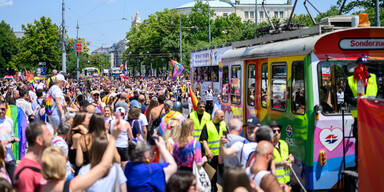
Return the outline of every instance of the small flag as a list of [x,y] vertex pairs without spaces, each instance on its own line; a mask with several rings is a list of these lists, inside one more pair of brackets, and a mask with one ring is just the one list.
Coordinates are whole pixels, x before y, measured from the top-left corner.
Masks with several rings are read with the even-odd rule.
[[174,68],[174,71],[172,76],[173,80],[176,80],[176,77],[181,75],[184,69],[183,65],[174,60],[171,60],[171,62]]
[[198,100],[196,96],[193,92],[189,84],[188,87],[192,103],[192,104],[194,111],[197,111],[197,106]]

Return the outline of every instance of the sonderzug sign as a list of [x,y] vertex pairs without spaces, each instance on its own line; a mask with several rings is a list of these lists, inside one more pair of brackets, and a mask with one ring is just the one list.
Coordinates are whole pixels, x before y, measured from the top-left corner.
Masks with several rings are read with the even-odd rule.
[[382,39],[344,39],[340,40],[339,45],[340,48],[344,50],[373,50],[384,49],[384,38]]

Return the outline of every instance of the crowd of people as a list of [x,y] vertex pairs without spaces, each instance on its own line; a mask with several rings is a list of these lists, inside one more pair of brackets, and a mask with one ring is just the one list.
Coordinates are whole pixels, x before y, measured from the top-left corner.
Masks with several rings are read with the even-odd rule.
[[[244,124],[238,119],[231,119],[227,126],[224,120],[224,113],[221,109],[220,102],[213,104],[212,98],[221,98],[209,91],[209,98],[200,98],[195,112],[188,88],[189,80],[182,79],[175,81],[152,77],[146,78],[131,78],[114,80],[106,77],[95,77],[78,81],[67,78],[65,74],[53,70],[53,74],[45,79],[32,82],[19,80],[11,81],[1,80],[0,111],[0,191],[165,191],[169,192],[200,191],[291,191],[289,169],[295,159],[289,152],[288,146],[280,137],[281,126],[274,121],[269,125],[262,125],[256,117],[249,118]],[[209,177],[204,179],[195,171],[203,169]],[[201,184],[208,181],[208,185]]]

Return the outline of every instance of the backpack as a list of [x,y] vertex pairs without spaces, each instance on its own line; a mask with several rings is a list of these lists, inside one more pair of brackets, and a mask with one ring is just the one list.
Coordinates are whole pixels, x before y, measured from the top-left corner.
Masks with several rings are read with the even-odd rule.
[[19,176],[23,170],[28,169],[30,169],[34,171],[35,172],[36,172],[40,173],[40,169],[35,167],[27,166],[24,167],[23,166],[15,176],[15,180],[14,178],[13,182],[14,180],[13,185],[16,189],[16,187]]

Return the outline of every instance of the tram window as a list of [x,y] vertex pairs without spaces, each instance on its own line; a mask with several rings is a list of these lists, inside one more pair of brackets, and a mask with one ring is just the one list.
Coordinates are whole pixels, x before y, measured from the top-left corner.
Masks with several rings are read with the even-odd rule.
[[[324,61],[320,62],[318,70],[319,74],[319,102],[322,108],[322,114],[341,114],[341,107],[345,105],[346,113],[348,113],[356,106],[354,103],[348,103],[346,98],[349,94],[344,92],[348,82],[347,78],[353,74],[354,68],[356,65],[356,60],[344,60],[342,61]],[[380,60],[369,60],[369,63],[365,65],[368,66],[368,72],[376,75],[376,79],[378,84],[378,90],[377,97],[383,97],[384,93],[383,87],[384,69],[384,61]]]
[[223,101],[224,103],[228,103],[228,93],[230,92],[228,70],[228,66],[224,66],[223,69],[223,82],[222,95]]
[[261,103],[262,107],[266,108],[267,106],[267,96],[268,80],[268,65],[269,64],[266,63],[262,64],[262,69],[261,80],[262,78],[261,85]]
[[234,104],[240,104],[241,102],[241,66],[232,66],[231,75],[231,103]]
[[284,111],[285,111],[286,107],[286,96],[287,74],[287,68],[285,63],[275,63],[273,64],[272,65],[272,69],[271,74],[272,72],[271,83],[271,108],[275,110]]
[[292,89],[291,102],[292,113],[300,114],[304,114],[305,112],[305,105],[306,107],[305,100],[305,91],[304,70],[304,66],[303,61],[296,61],[292,63]]
[[211,68],[210,66],[211,76],[211,81],[214,82],[218,82],[219,80],[219,67],[217,66],[212,66]]
[[249,106],[255,106],[255,64],[251,64],[249,65],[248,66],[248,76],[247,84],[248,82],[247,90],[248,88],[247,95],[248,99],[247,100]]

